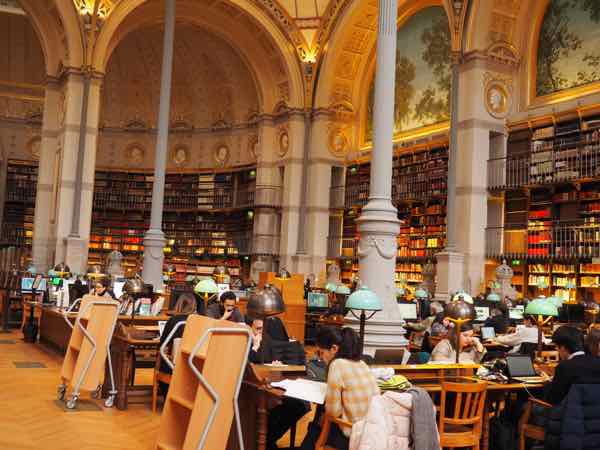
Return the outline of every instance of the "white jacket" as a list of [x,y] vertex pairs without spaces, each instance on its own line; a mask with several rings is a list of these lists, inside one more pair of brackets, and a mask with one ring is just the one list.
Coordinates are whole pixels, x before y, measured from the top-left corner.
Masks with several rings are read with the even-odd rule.
[[410,393],[390,392],[379,395],[373,396],[370,402],[368,412],[364,419],[353,424],[350,440],[349,450],[410,450],[410,420],[412,404],[412,397]]

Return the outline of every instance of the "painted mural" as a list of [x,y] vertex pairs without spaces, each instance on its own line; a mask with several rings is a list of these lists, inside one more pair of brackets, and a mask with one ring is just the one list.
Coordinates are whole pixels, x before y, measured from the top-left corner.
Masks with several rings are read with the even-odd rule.
[[537,57],[537,67],[536,90],[538,96],[554,93],[558,91],[583,85],[600,80],[600,0],[552,0],[546,11],[540,32]]
[[[394,130],[395,134],[449,120],[449,104],[451,77],[451,49],[449,25],[445,11],[442,7],[428,7],[418,12],[407,20],[397,32],[396,82],[395,93]],[[371,141],[373,129],[374,78],[370,86],[367,110],[366,141]]]

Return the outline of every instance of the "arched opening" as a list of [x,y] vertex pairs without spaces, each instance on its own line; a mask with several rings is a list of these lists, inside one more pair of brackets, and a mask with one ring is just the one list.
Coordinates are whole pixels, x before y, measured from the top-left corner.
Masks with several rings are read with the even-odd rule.
[[44,51],[33,23],[16,2],[11,9],[0,12],[0,137],[3,153],[0,168],[0,210],[2,226],[0,234],[0,246],[17,246],[24,260],[29,257],[32,243],[34,211],[36,195],[39,156],[41,140],[41,129],[44,106],[45,86],[47,70]]

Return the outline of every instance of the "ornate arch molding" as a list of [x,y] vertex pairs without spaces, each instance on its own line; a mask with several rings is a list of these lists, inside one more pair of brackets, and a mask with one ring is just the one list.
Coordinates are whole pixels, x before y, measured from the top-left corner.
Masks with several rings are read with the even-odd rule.
[[[290,52],[290,42],[279,28],[265,12],[251,0],[229,0],[227,7],[236,9],[252,18],[257,27],[264,31],[280,56],[288,85],[284,92],[291,107],[302,107],[304,103],[304,86],[302,74],[298,59],[294,56],[294,52]],[[104,23],[97,39],[93,54],[92,62],[94,69],[104,73],[112,50],[115,46],[115,41],[122,39],[125,33],[120,29],[120,25],[139,7],[149,0],[127,0],[117,4]],[[237,51],[244,51],[242,43],[234,41],[222,30],[215,30],[213,25],[212,31],[218,31],[219,36],[226,39]],[[277,101],[274,95],[270,97],[265,89],[263,100],[263,109],[268,110],[273,108]],[[184,6],[198,7],[198,3],[190,2],[182,2],[177,5],[179,12]],[[186,17],[191,21],[202,21],[202,14],[197,13],[194,17]],[[260,74],[260,68],[253,64],[247,64],[255,74]],[[260,84],[263,89],[268,86],[262,79]],[[202,25],[211,27],[209,23],[203,22]],[[252,62],[247,56],[245,61]]]

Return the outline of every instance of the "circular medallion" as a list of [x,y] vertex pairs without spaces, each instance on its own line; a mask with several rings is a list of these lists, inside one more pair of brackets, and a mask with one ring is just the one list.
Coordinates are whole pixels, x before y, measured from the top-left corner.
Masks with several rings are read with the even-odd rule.
[[278,149],[279,156],[283,157],[284,156],[286,155],[289,149],[290,144],[288,135],[287,130],[283,129],[279,132],[278,141]]
[[228,147],[224,144],[220,144],[215,147],[214,154],[214,158],[217,163],[222,166],[226,165],[230,155],[230,151]]
[[485,92],[485,106],[490,115],[496,118],[503,118],[507,115],[509,107],[509,94],[507,89],[503,83],[498,81],[491,81],[486,85]]
[[139,144],[135,143],[128,146],[126,153],[128,162],[135,165],[140,164],[144,161],[144,157],[145,153],[144,148]]
[[341,129],[337,128],[330,131],[329,138],[329,147],[330,153],[336,156],[341,157],[345,155],[348,145],[348,140],[346,136]]
[[187,148],[185,146],[181,145],[176,147],[175,147],[172,154],[172,162],[177,166],[181,166],[185,165],[188,161],[189,157]]

